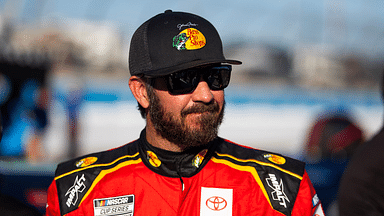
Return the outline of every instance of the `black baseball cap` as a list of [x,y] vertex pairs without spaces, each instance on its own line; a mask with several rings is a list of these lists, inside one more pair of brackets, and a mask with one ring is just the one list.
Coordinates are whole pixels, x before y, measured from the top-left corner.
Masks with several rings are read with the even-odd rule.
[[224,63],[236,65],[242,64],[242,62],[235,60],[229,60],[224,57],[221,39],[215,27],[207,20],[199,16],[190,13],[167,11],[151,18],[140,26],[132,36],[129,53],[129,69],[131,75],[144,75],[150,77],[155,77],[167,75],[182,70],[208,64],[219,63]]

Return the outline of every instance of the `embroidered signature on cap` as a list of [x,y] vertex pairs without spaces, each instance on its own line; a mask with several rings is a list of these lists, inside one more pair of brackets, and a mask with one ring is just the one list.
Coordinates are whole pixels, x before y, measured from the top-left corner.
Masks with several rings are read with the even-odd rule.
[[177,27],[180,31],[181,29],[181,28],[185,27],[198,26],[198,24],[194,24],[190,22],[186,23],[188,24],[178,24]]

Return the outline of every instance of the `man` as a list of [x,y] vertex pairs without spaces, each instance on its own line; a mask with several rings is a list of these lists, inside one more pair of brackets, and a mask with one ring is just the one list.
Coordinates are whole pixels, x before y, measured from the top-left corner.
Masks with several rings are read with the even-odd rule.
[[327,215],[334,215],[337,205],[337,197],[341,178],[347,166],[349,161],[356,150],[362,143],[364,139],[364,135],[362,130],[354,121],[349,114],[349,113],[339,107],[337,110],[327,110],[319,115],[310,129],[308,133],[308,138],[305,149],[303,158],[306,163],[306,170],[318,195],[321,200],[323,209]]
[[49,59],[36,53],[30,54],[23,54],[18,57],[12,52],[0,51],[0,105],[1,117],[3,121],[3,130],[4,134],[2,143],[0,145],[0,156],[24,157],[29,161],[34,162],[41,161],[43,157],[43,149],[42,138],[45,132],[48,121],[48,115],[50,92],[48,85],[48,79],[50,68],[50,63]]
[[221,40],[216,30],[210,22],[196,15],[168,10],[150,19],[138,28],[132,38],[129,59],[130,74],[129,86],[138,103],[142,115],[146,120],[146,126],[139,139],[119,148],[105,152],[93,154],[60,164],[57,169],[55,179],[49,189],[47,215],[163,215],[243,215],[323,215],[321,206],[304,168],[304,163],[275,154],[238,145],[217,136],[220,123],[222,122],[225,102],[223,89],[228,86],[231,72],[231,64],[241,64],[241,62],[224,58]]
[[[380,215],[384,215],[384,188],[382,185],[382,181],[384,177],[384,128],[380,128],[382,129],[369,141],[363,144],[357,149],[355,154],[352,158],[342,178],[339,193],[339,210],[340,216],[352,216],[357,215],[361,216],[366,215],[373,216]],[[384,78],[382,81],[382,98],[384,95]]]
[[[26,204],[12,196],[5,194],[2,192],[0,192],[0,215],[24,216],[41,216],[42,214],[34,207]],[[2,120],[1,115],[0,114],[0,143],[2,138],[3,133]],[[0,175],[0,183],[4,183],[2,177],[2,175]]]

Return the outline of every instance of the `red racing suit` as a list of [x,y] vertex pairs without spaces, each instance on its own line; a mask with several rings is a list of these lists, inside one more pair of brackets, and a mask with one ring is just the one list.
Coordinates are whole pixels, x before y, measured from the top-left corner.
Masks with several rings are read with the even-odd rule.
[[207,145],[193,148],[181,153],[170,152],[156,148],[147,143],[144,130],[139,139],[116,149],[88,155],[83,157],[59,164],[57,168],[54,180],[48,190],[47,216],[56,215],[78,216],[88,215],[163,216],[199,216],[203,215],[216,216],[251,216],[255,215],[275,216],[290,215],[295,216],[300,215],[311,216],[324,214],[320,202],[304,168],[305,164],[299,161],[268,152],[254,149],[236,144],[218,137]]

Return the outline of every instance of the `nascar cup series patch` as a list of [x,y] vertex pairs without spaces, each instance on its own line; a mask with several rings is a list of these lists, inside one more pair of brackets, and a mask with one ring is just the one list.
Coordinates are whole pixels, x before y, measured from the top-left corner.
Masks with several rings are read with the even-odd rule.
[[206,39],[204,35],[198,30],[194,28],[187,28],[182,31],[176,36],[173,39],[173,47],[177,49],[178,50],[194,50],[203,48],[206,44]]
[[108,215],[116,215],[133,216],[134,212],[134,195],[125,195],[127,196],[111,197],[107,198],[95,199],[93,200],[94,204],[94,214],[95,216]]

